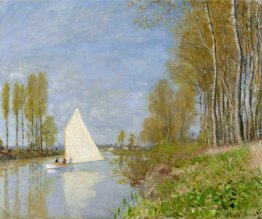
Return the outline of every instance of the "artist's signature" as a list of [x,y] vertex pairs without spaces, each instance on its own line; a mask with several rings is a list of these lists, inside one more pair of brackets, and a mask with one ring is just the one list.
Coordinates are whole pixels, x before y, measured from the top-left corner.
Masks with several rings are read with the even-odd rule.
[[232,211],[225,213],[224,212],[223,216],[218,212],[216,216],[216,218],[221,218],[226,216],[228,218],[241,218],[250,217],[258,219],[262,219],[262,212],[258,211],[251,211],[235,212]]

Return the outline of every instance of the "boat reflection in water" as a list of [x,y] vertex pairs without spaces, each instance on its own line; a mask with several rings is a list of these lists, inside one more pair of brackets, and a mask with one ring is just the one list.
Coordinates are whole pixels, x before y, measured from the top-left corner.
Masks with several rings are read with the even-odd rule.
[[70,165],[68,167],[55,170],[49,170],[45,169],[45,164],[52,163],[54,159],[46,158],[5,162],[0,164],[0,217],[5,219],[12,218],[112,218],[112,209],[116,209],[120,205],[123,198],[128,198],[133,190],[129,185],[117,184],[118,178],[113,176],[112,167],[109,163],[116,157],[109,153],[104,153],[105,160]]

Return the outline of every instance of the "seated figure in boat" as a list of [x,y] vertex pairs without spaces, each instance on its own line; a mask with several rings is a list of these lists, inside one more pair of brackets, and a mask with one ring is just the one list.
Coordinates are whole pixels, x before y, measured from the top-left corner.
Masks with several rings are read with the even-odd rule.
[[62,162],[61,161],[60,163],[58,158],[56,158],[54,164],[56,166],[66,166],[67,164],[67,160],[65,157]]

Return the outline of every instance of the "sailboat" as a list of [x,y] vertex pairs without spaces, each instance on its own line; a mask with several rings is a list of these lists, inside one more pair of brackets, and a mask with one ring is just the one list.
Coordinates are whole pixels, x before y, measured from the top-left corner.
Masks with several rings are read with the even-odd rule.
[[100,152],[91,136],[91,135],[86,127],[81,115],[80,110],[76,108],[66,127],[64,131],[65,153],[65,157],[66,163],[60,163],[46,164],[46,168],[55,168],[68,165],[69,164],[81,163],[85,162],[103,160],[103,157]]

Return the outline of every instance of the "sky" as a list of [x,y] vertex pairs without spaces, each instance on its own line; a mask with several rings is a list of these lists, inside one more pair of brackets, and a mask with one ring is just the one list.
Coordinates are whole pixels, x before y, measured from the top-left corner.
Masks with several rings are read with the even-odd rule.
[[[134,21],[141,13],[134,7],[128,6],[129,0],[0,0],[0,90],[5,80],[9,81],[12,88],[15,81],[26,83],[28,74],[43,71],[47,73],[49,84],[49,94],[48,113],[55,116],[58,129],[58,143],[63,143],[63,130],[76,107],[80,109],[83,119],[95,142],[99,144],[115,143],[119,131],[123,129],[128,133],[132,132],[138,134],[142,127],[143,119],[148,116],[147,101],[148,95],[158,80],[164,77],[166,73],[165,64],[169,57],[168,51],[173,44],[171,34],[167,27],[161,26],[145,29],[137,25]],[[10,144],[15,145],[15,122],[12,114],[10,120]],[[5,140],[5,122],[0,116],[0,137]]]

